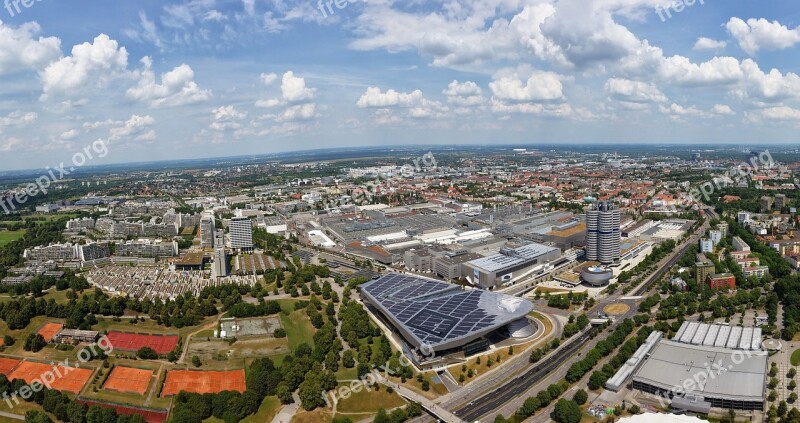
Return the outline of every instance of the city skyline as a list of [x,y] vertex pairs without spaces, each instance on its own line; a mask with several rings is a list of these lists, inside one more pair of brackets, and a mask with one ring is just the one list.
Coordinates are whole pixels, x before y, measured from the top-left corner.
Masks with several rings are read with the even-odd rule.
[[141,2],[136,5],[8,1],[3,6],[0,39],[3,104],[0,108],[0,150],[5,158],[0,170],[53,167],[100,140],[107,143],[108,155],[90,158],[88,165],[159,160],[237,156],[335,147],[416,144],[528,144],[716,142],[750,144],[791,142],[800,117],[800,83],[794,51],[800,41],[797,12],[785,1],[755,7],[747,2],[681,2],[682,8],[663,0],[591,1],[589,7],[578,1],[494,1],[477,5],[464,2],[402,4],[388,1],[345,2],[341,9],[323,2],[195,1],[183,2]]

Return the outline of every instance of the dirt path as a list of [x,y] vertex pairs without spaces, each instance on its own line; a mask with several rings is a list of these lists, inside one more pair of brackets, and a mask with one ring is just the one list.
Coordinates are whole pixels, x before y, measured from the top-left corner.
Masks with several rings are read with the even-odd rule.
[[185,357],[188,351],[189,345],[192,337],[193,337],[200,332],[210,329],[218,325],[218,321],[213,321],[203,326],[194,332],[190,333],[183,342],[184,342],[181,355],[177,363],[184,363]]

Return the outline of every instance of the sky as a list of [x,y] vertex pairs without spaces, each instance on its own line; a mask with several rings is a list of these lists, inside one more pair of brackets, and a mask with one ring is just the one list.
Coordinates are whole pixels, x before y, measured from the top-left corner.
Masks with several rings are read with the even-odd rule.
[[411,144],[433,144],[720,143],[754,147],[766,143],[796,143],[800,120],[800,12],[794,1],[714,0],[204,0],[179,1],[5,0],[0,17],[0,170],[35,169],[58,165],[100,141],[108,148],[105,157],[87,154],[93,164],[249,155],[321,148]]

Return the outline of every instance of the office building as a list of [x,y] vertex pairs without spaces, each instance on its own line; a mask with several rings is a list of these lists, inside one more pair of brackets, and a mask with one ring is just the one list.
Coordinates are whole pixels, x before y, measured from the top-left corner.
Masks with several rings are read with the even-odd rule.
[[620,264],[621,256],[621,232],[620,227],[621,211],[614,206],[611,202],[598,202],[593,209],[587,212],[586,221],[587,226],[586,243],[586,259],[589,261],[597,261],[604,265],[612,266]]
[[[537,243],[532,243],[519,248],[504,248],[497,254],[466,262],[462,266],[463,277],[475,286],[487,289],[492,289],[526,276],[540,274],[547,270],[552,270],[552,263],[562,257],[560,249]],[[456,261],[459,257],[451,257]]]
[[251,219],[244,217],[235,217],[230,220],[229,230],[231,242],[231,248],[239,250],[243,250],[247,251],[252,250],[254,245],[253,240],[253,231]]

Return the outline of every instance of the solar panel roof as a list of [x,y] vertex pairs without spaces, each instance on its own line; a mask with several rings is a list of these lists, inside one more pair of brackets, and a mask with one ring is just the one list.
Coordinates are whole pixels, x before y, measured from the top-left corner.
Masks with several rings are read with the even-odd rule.
[[467,290],[459,286],[436,280],[401,274],[391,274],[359,286],[363,298],[382,312],[404,336],[409,343],[419,348],[426,344],[435,351],[458,347],[527,315],[534,307],[529,301],[523,299],[481,290]]

